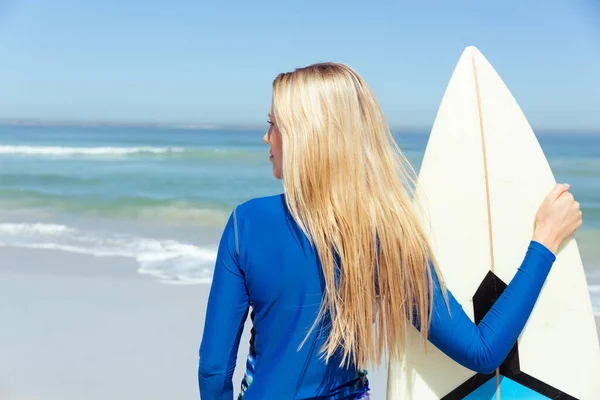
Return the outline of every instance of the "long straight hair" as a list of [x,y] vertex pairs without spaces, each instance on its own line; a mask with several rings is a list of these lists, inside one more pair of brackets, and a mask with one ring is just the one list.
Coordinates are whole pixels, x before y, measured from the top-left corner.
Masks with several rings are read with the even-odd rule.
[[384,347],[392,358],[401,353],[409,325],[419,323],[422,337],[427,339],[432,305],[432,280],[430,265],[438,272],[434,257],[421,224],[415,201],[415,173],[394,139],[378,103],[364,80],[348,66],[336,63],[320,63],[278,75],[273,83],[273,113],[282,136],[283,166],[283,183],[286,202],[291,214],[317,251],[323,272],[325,288],[321,309],[311,331],[324,316],[330,317],[329,334],[321,350],[326,361],[341,350],[341,366],[353,365],[360,370],[369,363],[380,364]]

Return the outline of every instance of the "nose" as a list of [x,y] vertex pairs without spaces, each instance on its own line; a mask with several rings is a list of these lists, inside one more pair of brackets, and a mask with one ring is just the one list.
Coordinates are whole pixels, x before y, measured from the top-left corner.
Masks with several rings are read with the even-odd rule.
[[268,131],[263,137],[263,141],[267,144],[269,144],[268,137]]

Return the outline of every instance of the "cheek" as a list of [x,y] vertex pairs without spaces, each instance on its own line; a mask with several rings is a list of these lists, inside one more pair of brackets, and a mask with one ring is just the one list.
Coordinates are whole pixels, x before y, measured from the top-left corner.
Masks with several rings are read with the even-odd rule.
[[276,132],[274,134],[274,149],[279,156],[280,157],[281,157],[282,151],[282,138],[280,133],[277,129]]
[[282,140],[281,133],[277,132],[275,137],[276,137],[274,149],[274,156],[275,160],[274,164],[275,170],[274,172],[277,179],[281,179],[282,177],[283,160],[282,159]]

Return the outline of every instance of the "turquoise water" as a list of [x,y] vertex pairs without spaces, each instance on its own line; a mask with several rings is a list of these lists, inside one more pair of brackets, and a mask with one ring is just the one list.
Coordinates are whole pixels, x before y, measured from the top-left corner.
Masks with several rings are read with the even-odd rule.
[[214,212],[221,215],[228,212],[235,203],[249,197],[278,190],[278,183],[270,179],[269,164],[266,147],[260,140],[260,132],[198,132],[154,129],[108,128],[0,127],[0,159],[3,165],[0,177],[0,202],[47,208],[57,211],[121,218],[156,218],[156,213],[165,219],[193,223],[203,223],[205,214],[198,211]]
[[[57,127],[0,125],[0,245],[30,248],[53,248],[100,256],[118,255],[134,258],[139,264],[139,272],[151,275],[166,282],[209,282],[219,234],[234,205],[253,197],[281,192],[281,183],[272,177],[267,147],[262,141],[263,131],[207,131],[143,127]],[[569,182],[584,212],[584,225],[577,236],[590,279],[590,285],[596,308],[600,314],[600,158],[600,134],[554,133],[540,132],[538,138],[558,182]],[[427,139],[427,133],[406,131],[395,136],[417,171],[421,162]]]

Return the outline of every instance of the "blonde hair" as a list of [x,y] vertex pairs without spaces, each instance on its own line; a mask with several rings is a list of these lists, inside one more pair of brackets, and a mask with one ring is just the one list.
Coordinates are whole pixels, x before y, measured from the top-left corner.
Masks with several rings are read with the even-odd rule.
[[341,350],[341,364],[365,368],[369,362],[380,364],[384,347],[392,358],[400,354],[410,324],[417,321],[426,344],[432,305],[432,280],[429,264],[438,272],[430,247],[419,221],[419,216],[413,200],[415,184],[414,171],[396,143],[376,99],[363,79],[348,66],[336,63],[320,63],[278,75],[273,83],[273,113],[282,137],[284,194],[291,214],[317,251],[324,275],[325,291],[320,312],[311,332],[325,315],[330,318],[329,334],[321,350],[326,360]]

